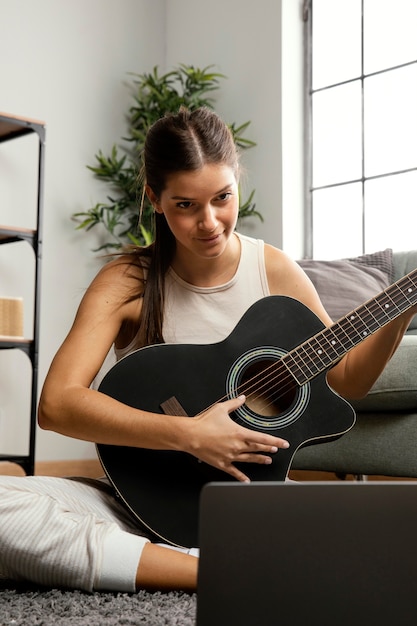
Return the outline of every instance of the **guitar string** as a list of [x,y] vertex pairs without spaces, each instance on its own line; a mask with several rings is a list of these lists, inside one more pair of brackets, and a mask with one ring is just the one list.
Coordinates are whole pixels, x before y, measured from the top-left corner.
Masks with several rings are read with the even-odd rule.
[[[270,401],[264,405],[266,408],[280,400],[293,390],[295,386],[299,386],[296,380],[282,363],[282,358],[263,370],[237,387],[235,390],[238,394],[252,395],[262,393],[266,387],[273,387]],[[331,359],[330,363],[325,364],[323,359],[318,352],[311,345],[314,341],[318,341],[317,337],[324,333],[327,329],[326,329],[303,344],[297,349],[299,353],[303,351],[305,352],[310,362],[314,362],[314,357],[319,363],[319,371],[324,371],[332,363],[336,360]],[[309,379],[318,374],[313,372],[301,355],[299,356],[303,367],[308,369]],[[274,386],[277,382],[281,382],[280,393],[278,396],[274,391]],[[349,333],[344,330],[344,334],[349,337]],[[281,375],[284,367],[285,377]],[[349,323],[348,330],[353,326]],[[336,352],[337,358],[341,356]],[[251,391],[255,388],[254,392]]]
[[[325,329],[285,356],[304,350],[307,354],[309,362],[314,364],[314,358],[324,364],[320,353],[311,346],[313,341],[317,341],[317,337],[325,335],[327,330],[336,333],[339,328],[352,343],[352,347],[364,339],[363,332],[371,334],[383,325],[378,320],[378,313],[384,317],[386,323],[397,316],[389,316],[386,307],[394,306],[399,314],[414,304],[401,288],[401,284],[411,281],[413,286],[417,286],[410,277],[406,277],[380,294],[381,296],[370,300],[355,311],[355,315],[349,314],[334,325]],[[295,378],[282,363],[282,357],[251,378],[237,386],[233,391],[238,395],[244,394],[248,400],[256,396],[259,402],[260,392],[266,388],[270,389],[275,385],[279,390],[279,395],[270,395],[270,400],[265,403],[269,393],[263,395],[264,406],[265,410],[282,399],[300,385]],[[331,360],[331,363],[324,367],[320,367],[315,374],[300,355],[302,366],[312,374],[307,381],[326,369],[337,360]],[[351,320],[359,320],[366,330],[361,333]],[[389,294],[390,290],[396,290],[400,300],[395,301],[396,294]],[[229,396],[225,395],[217,402],[227,400]],[[398,305],[404,305],[406,300],[406,309],[401,309]],[[213,407],[216,402],[215,402],[199,414]],[[284,367],[285,377],[279,376]],[[368,323],[370,321],[376,323],[374,328]],[[309,355],[308,348],[312,351],[313,356]],[[343,354],[350,350],[343,348]],[[281,372],[277,372],[278,366],[280,366]],[[368,322],[363,318],[367,316]],[[278,388],[277,383],[282,383]],[[339,354],[338,358],[343,355]]]
[[[314,360],[319,361],[324,365],[320,350],[322,349],[319,342],[319,352],[311,346],[318,336],[324,336],[328,330],[333,331],[339,326],[352,343],[352,348],[359,342],[354,340],[355,335],[360,342],[367,336],[395,317],[409,308],[416,303],[409,297],[413,290],[410,286],[410,281],[415,289],[417,285],[409,275],[396,284],[389,287],[380,296],[370,300],[357,310],[354,315],[350,314],[343,318],[332,327],[325,329],[297,348],[295,352],[305,351],[310,362],[314,364]],[[279,400],[292,390],[284,387],[280,395],[271,397],[270,403],[266,404],[265,409]],[[323,367],[319,367],[315,374],[300,356],[304,368],[308,369],[312,375],[307,378],[312,378],[329,367],[332,361]],[[352,320],[358,320],[366,329],[359,332]],[[396,315],[388,315],[387,308],[391,309],[392,304],[396,310]],[[294,388],[294,379],[290,379],[290,387]],[[379,319],[382,315],[384,324]],[[350,350],[343,349],[343,354]],[[306,348],[310,349],[310,354]]]

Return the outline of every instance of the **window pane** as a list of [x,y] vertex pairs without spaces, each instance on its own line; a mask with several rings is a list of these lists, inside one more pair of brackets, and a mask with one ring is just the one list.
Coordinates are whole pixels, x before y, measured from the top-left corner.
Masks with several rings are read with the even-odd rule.
[[366,182],[365,187],[366,216],[365,227],[365,248],[367,252],[371,252],[390,247],[397,251],[415,249],[417,246],[416,242],[417,224],[417,172],[412,172],[405,174],[391,176]]
[[367,78],[365,81],[364,94],[365,122],[365,175],[370,176],[417,167],[417,64]]
[[359,80],[351,83],[333,88],[313,94],[312,104],[313,160],[313,187],[322,186],[357,179],[362,176],[361,101],[361,85]]
[[313,62],[312,85],[315,89],[358,77],[361,72],[361,0],[313,0],[312,37],[312,48]]
[[367,74],[412,61],[417,59],[417,38],[416,34],[417,22],[417,0],[364,0],[364,72]]
[[313,248],[314,258],[321,259],[334,259],[360,255],[362,251],[362,187],[361,183],[355,183],[313,192]]

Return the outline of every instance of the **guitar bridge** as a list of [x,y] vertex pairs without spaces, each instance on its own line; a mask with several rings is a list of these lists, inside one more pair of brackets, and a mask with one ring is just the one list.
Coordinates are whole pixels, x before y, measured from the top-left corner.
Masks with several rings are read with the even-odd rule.
[[176,415],[189,417],[185,410],[175,396],[173,396],[159,405],[163,412],[167,415]]

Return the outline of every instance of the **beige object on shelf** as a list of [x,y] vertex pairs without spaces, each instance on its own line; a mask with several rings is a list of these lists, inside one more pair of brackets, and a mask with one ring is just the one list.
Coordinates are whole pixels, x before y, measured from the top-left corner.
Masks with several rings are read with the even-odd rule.
[[7,297],[0,297],[0,336],[19,338],[23,337],[23,298]]

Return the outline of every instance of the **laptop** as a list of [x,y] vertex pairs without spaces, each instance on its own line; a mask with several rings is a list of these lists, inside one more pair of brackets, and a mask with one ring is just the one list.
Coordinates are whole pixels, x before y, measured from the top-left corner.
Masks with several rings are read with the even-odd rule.
[[254,482],[249,484],[233,483],[210,483],[203,488],[200,503],[200,555],[197,602],[197,626],[375,626],[415,626],[417,622],[417,482],[346,482],[296,483]]

